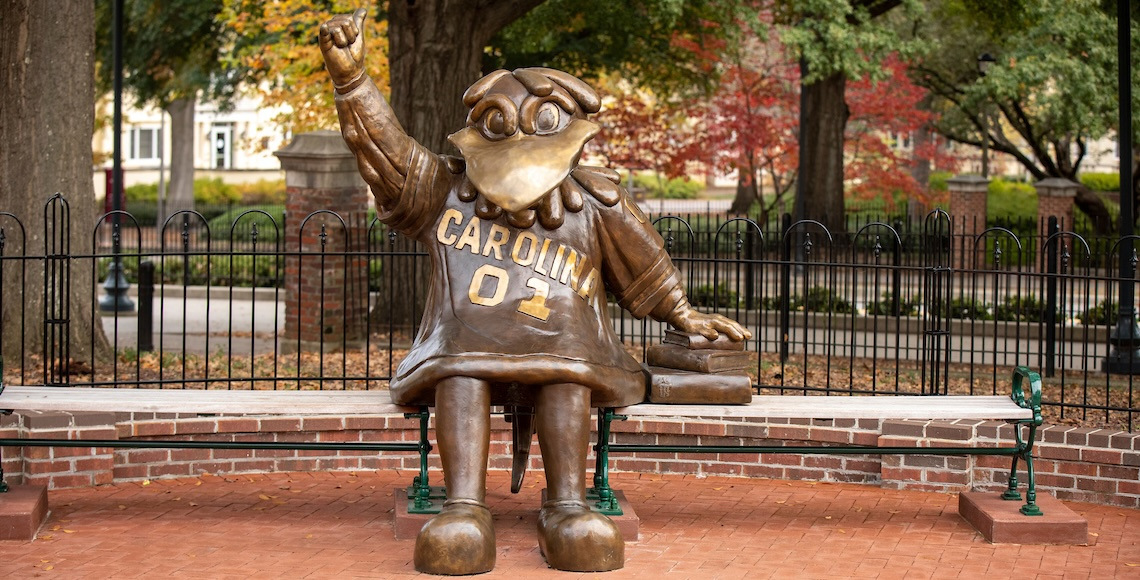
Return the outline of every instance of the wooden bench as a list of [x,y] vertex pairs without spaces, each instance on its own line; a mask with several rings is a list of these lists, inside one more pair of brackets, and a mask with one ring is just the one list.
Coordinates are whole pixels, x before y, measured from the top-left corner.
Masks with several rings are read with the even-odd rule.
[[[171,389],[166,390],[74,387],[0,386],[0,412],[7,414],[17,411],[144,413],[218,415],[332,415],[336,416],[398,414],[419,419],[420,434],[418,442],[256,441],[214,441],[167,439],[144,439],[118,440],[96,439],[69,440],[34,438],[0,438],[0,446],[29,447],[154,448],[189,449],[252,449],[415,452],[420,454],[420,469],[407,493],[420,510],[430,510],[431,488],[428,481],[428,457],[431,447],[428,437],[429,412],[427,408],[399,406],[391,403],[387,391],[286,391]],[[0,467],[0,492],[8,490]]]
[[[605,514],[621,513],[607,474],[610,454],[626,452],[677,453],[889,454],[1011,456],[1012,464],[1005,499],[1021,501],[1016,473],[1019,458],[1026,463],[1027,485],[1026,502],[1020,511],[1026,515],[1042,515],[1036,503],[1035,481],[1031,454],[1037,428],[1042,424],[1040,376],[1023,366],[1014,370],[1011,396],[880,396],[876,397],[757,395],[748,405],[677,405],[645,404],[599,410],[595,474],[589,496]],[[0,411],[90,411],[259,415],[286,414],[336,415],[403,413],[407,417],[420,419],[419,442],[382,442],[370,443],[330,442],[127,440],[0,439],[0,446],[271,449],[381,451],[408,451],[420,453],[420,472],[409,489],[410,512],[431,513],[436,510],[443,490],[428,483],[428,455],[431,449],[428,437],[429,408],[402,407],[388,403],[386,393],[363,391],[282,391],[174,390],[37,387],[10,386],[0,391]],[[611,443],[611,422],[631,417],[699,417],[797,419],[969,419],[1002,420],[1018,425],[1013,446],[1004,447],[933,447],[656,445]],[[516,457],[529,452],[529,438],[526,450],[515,449]],[[1022,381],[1029,380],[1029,395],[1022,389]]]
[[[640,404],[623,408],[603,409],[599,412],[594,485],[588,495],[604,513],[619,514],[620,509],[608,480],[608,462],[610,454],[623,452],[654,453],[731,453],[927,455],[981,455],[1010,456],[1012,462],[1007,488],[1001,498],[1019,502],[1017,467],[1019,459],[1025,462],[1027,492],[1021,513],[1027,516],[1043,515],[1037,504],[1032,453],[1037,428],[1042,424],[1040,375],[1024,367],[1017,367],[1013,372],[1011,396],[814,396],[756,395],[748,405],[686,405]],[[1016,424],[1014,445],[1005,447],[873,447],[828,445],[820,446],[688,445],[621,444],[610,442],[612,420],[624,420],[631,417],[654,418],[679,417],[802,419],[954,420],[963,419],[998,420]],[[1021,384],[1026,380],[1030,383],[1028,397]]]

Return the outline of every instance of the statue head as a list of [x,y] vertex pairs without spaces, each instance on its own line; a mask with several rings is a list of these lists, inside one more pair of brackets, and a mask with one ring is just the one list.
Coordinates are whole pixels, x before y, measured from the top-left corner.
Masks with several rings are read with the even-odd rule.
[[473,185],[486,199],[509,212],[517,212],[532,207],[566,178],[577,164],[584,146],[600,129],[585,117],[599,110],[600,100],[596,92],[580,79],[563,72],[546,68],[524,68],[513,71],[499,70],[484,76],[467,90],[463,98],[470,110],[465,128],[451,135],[448,140],[457,147],[466,161],[467,175]]

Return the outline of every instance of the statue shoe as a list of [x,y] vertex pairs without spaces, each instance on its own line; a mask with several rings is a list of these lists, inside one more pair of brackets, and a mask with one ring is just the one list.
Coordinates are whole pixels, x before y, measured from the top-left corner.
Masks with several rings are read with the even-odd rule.
[[442,575],[469,575],[487,572],[493,569],[496,555],[494,529],[491,513],[485,504],[474,500],[462,499],[452,499],[444,502],[441,512],[427,522],[417,536],[414,554],[414,565],[416,570],[423,573]]
[[597,572],[621,569],[624,564],[624,542],[615,524],[606,516],[591,511],[584,502],[576,500],[557,500],[545,502],[539,514],[538,527],[540,548],[550,566],[561,571]]

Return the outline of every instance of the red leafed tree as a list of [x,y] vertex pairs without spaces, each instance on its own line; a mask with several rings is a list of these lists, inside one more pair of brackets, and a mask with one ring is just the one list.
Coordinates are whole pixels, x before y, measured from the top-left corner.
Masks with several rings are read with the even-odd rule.
[[677,162],[678,152],[686,146],[684,139],[688,138],[688,131],[683,127],[687,122],[683,114],[676,105],[663,101],[650,91],[634,88],[619,79],[605,82],[599,91],[603,97],[603,109],[592,119],[602,126],[601,133],[589,143],[586,151],[588,155],[601,157],[606,165],[631,170],[651,170],[660,178],[661,174],[678,175]]
[[919,160],[931,163],[936,168],[953,169],[958,162],[933,141],[916,146],[911,145],[911,135],[933,121],[935,115],[921,106],[927,91],[909,81],[905,64],[892,54],[882,63],[889,76],[877,82],[865,78],[848,83],[846,98],[851,117],[846,129],[845,178],[848,184],[847,196],[861,200],[883,199],[890,210],[899,195],[925,203],[932,202],[928,184],[916,182],[911,171],[912,165]]
[[[733,213],[747,213],[754,203],[759,203],[761,223],[766,223],[768,214],[793,187],[798,163],[797,123],[798,119],[798,100],[796,96],[799,69],[773,38],[767,40],[752,38],[740,44],[740,50],[720,54],[717,63],[722,73],[717,90],[708,98],[690,103],[686,111],[694,123],[694,136],[680,153],[679,161],[700,161],[719,172],[737,172],[737,190],[731,209]],[[692,51],[702,51],[703,47],[691,46]]]

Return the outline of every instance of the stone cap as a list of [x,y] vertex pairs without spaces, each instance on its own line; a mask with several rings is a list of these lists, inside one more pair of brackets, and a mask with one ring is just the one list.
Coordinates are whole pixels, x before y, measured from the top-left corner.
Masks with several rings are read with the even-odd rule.
[[987,193],[990,179],[975,175],[957,175],[947,180],[947,188],[950,193]]
[[1034,185],[1039,197],[1041,196],[1056,197],[1075,197],[1080,184],[1065,178],[1052,177],[1038,181]]
[[272,153],[279,159],[284,170],[327,172],[350,170],[354,171],[356,167],[354,156],[338,131],[320,130],[295,135],[292,141],[282,149]]
[[292,141],[282,149],[274,152],[286,174],[286,186],[310,189],[339,188],[355,188],[365,186],[359,175],[355,157],[344,141],[339,131],[320,130],[295,135]]

